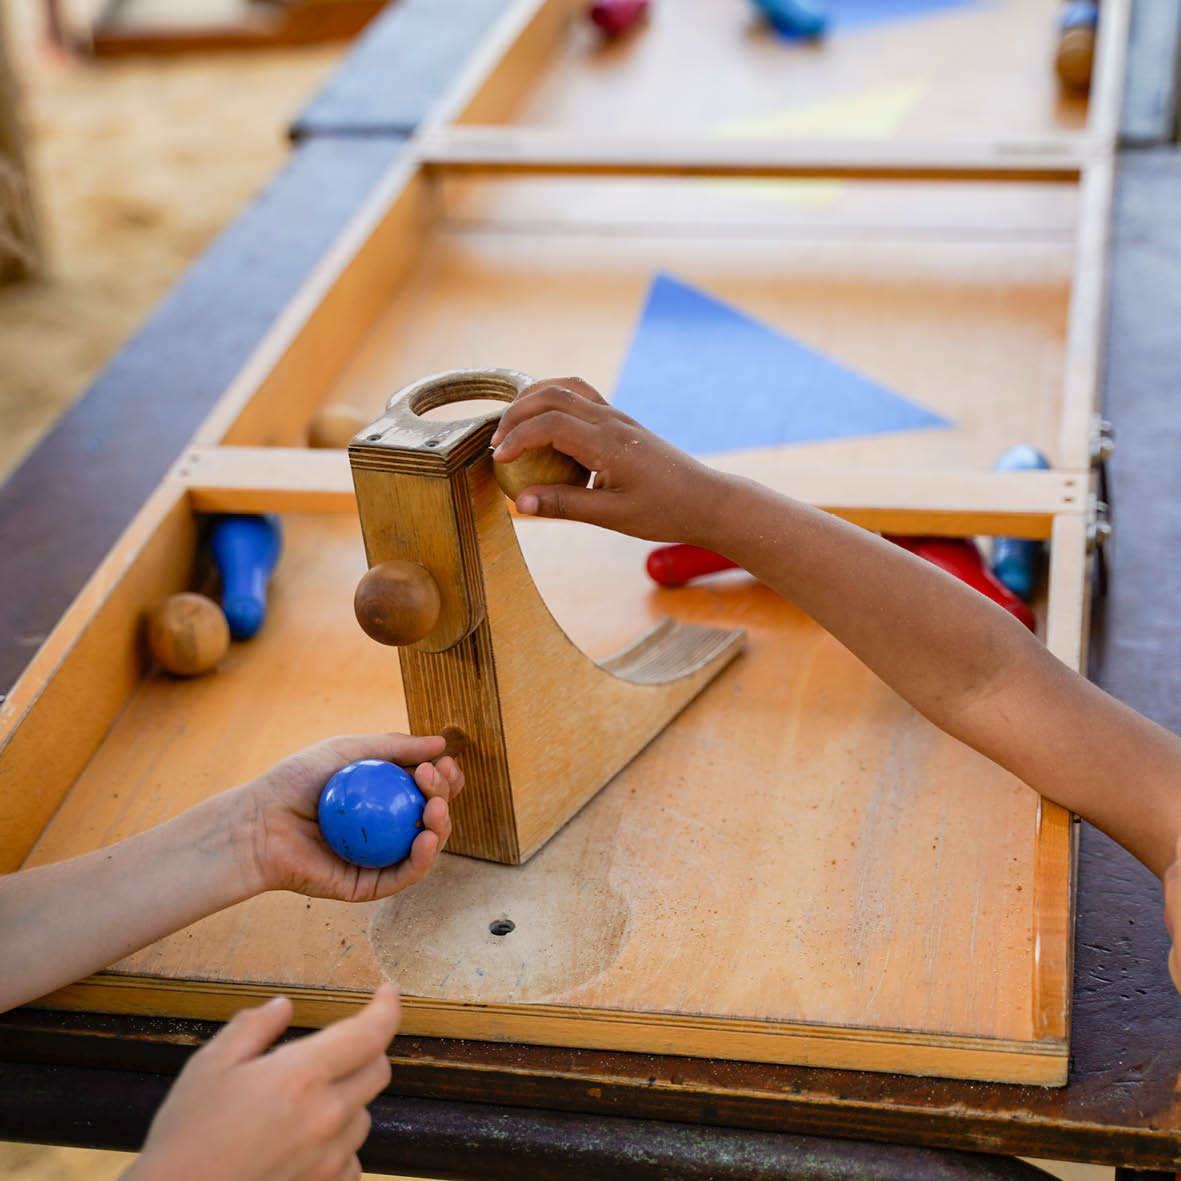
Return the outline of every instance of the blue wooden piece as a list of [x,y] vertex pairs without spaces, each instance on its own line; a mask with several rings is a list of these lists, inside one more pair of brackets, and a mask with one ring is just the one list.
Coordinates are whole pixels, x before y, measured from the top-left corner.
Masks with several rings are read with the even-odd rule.
[[754,0],[755,4],[778,32],[790,37],[810,38],[820,36],[829,24],[827,10],[815,0]]
[[948,421],[874,381],[728,305],[668,275],[654,277],[612,403],[685,451],[703,454],[948,426]]
[[1080,27],[1097,28],[1099,11],[1097,3],[1093,0],[1069,0],[1061,9],[1059,15],[1059,31],[1065,31],[1071,28]]
[[[1031,597],[1035,588],[1044,550],[1044,543],[1039,540],[1001,537],[994,540],[991,568],[995,576],[1006,586],[1026,601]],[[1047,470],[1050,465],[1044,456],[1029,444],[1018,444],[1005,451],[995,465],[996,471]]]
[[256,635],[265,620],[267,585],[281,550],[281,532],[278,518],[273,514],[225,517],[215,525],[211,535],[210,549],[222,579],[222,607],[234,639],[246,639]]

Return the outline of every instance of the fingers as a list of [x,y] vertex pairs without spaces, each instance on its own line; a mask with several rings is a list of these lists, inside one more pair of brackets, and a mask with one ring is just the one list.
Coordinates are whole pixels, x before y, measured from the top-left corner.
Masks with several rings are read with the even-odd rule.
[[292,1015],[292,1003],[287,997],[275,997],[261,1006],[240,1011],[207,1045],[202,1052],[207,1058],[215,1058],[226,1066],[238,1064],[257,1057],[272,1044],[290,1023]]
[[445,839],[450,835],[451,827],[449,819],[445,827],[446,836],[442,837],[435,831],[428,829],[415,838],[408,857],[395,865],[379,871],[373,884],[371,893],[365,896],[373,900],[387,897],[421,881],[432,868]]
[[527,516],[566,519],[610,527],[612,502],[610,492],[601,488],[591,489],[576,488],[568,485],[538,485],[522,491],[515,502],[518,513]]
[[358,1181],[363,1176],[361,1166],[359,1160],[355,1153],[331,1181]]
[[597,408],[607,406],[606,401],[592,386],[578,378],[540,380],[523,390],[504,412],[492,437],[491,444],[495,447],[521,422],[544,411],[559,410],[588,421],[597,421]]
[[310,1064],[320,1077],[336,1080],[354,1073],[376,1055],[384,1054],[400,1023],[401,1007],[398,991],[392,984],[384,983],[378,988],[369,1004],[359,1013],[276,1051],[274,1057],[287,1056]]
[[413,765],[440,757],[446,744],[445,740],[438,735],[416,737],[398,733],[339,736],[328,740],[328,744],[342,760],[341,766],[364,758],[374,758],[405,765]]
[[460,793],[464,784],[464,776],[455,761],[449,756],[445,756],[436,763],[422,763],[414,771],[415,784],[428,800],[439,797],[448,802]]
[[504,463],[510,462],[526,451],[550,445],[592,471],[599,470],[604,466],[602,453],[603,433],[601,424],[585,420],[560,409],[549,409],[526,418],[510,428],[493,451],[493,460]]
[[[389,1083],[392,1073],[389,1061],[385,1054],[381,1053],[375,1056],[352,1074],[341,1079],[335,1084],[339,1098],[349,1109],[362,1109],[379,1094]],[[351,1151],[359,1148],[364,1139],[363,1134],[360,1139],[348,1146]]]

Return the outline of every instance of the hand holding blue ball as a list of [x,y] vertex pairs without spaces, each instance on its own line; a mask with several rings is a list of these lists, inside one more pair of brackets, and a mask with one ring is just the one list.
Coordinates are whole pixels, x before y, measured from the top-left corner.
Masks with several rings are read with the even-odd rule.
[[318,805],[318,821],[325,840],[335,853],[344,860],[365,868],[384,868],[408,858],[414,839],[423,829],[423,816],[426,800],[416,785],[412,775],[397,765],[377,759],[364,759],[345,766],[330,778],[321,793]]

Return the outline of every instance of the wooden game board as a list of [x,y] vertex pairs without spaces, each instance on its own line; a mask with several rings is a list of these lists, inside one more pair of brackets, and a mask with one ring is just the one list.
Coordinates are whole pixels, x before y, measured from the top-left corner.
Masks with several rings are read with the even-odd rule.
[[[703,113],[670,89],[693,59],[734,75],[773,48],[708,23],[720,5],[700,5],[699,43],[666,15],[632,44],[596,51],[567,2],[520,0],[270,334],[35,659],[0,713],[0,863],[5,871],[77,854],[144,829],[325,734],[406,725],[396,652],[370,643],[352,620],[351,593],[365,567],[346,455],[301,446],[317,406],[344,399],[378,414],[390,392],[429,371],[506,365],[539,375],[575,372],[611,390],[650,275],[669,270],[869,374],[952,421],[952,427],[718,455],[713,459],[872,528],[909,533],[1020,535],[1050,540],[1050,578],[1038,615],[1047,645],[1080,668],[1088,609],[1088,536],[1094,532],[1092,457],[1114,125],[1128,5],[1105,3],[1100,73],[1089,116],[1044,102],[1052,5],[995,4],[940,13],[940,53],[963,52],[956,69],[932,71],[930,112],[890,140],[736,140],[701,126]],[[794,607],[741,576],[681,591],[654,591],[642,572],[643,544],[573,525],[523,520],[517,530],[535,580],[568,635],[593,657],[608,654],[662,615],[749,631],[749,651],[522,868],[449,857],[424,885],[364,908],[273,894],[212,917],[42,1001],[52,1007],[219,1018],[278,990],[294,996],[300,1024],[321,1024],[355,1008],[383,975],[402,982],[408,1033],[685,1054],[1048,1084],[1066,1081],[1075,839],[1070,816],[924,722]],[[191,581],[200,513],[265,510],[283,513],[287,538],[265,630],[208,678],[175,682],[147,666],[137,636],[145,608]],[[983,39],[1013,56],[980,72],[972,118],[946,120]],[[1014,440],[1041,446],[1055,466],[1043,474],[993,474],[991,461]],[[780,75],[758,64],[728,118],[780,104]],[[816,58],[861,79],[867,50],[850,35]],[[1025,66],[1034,77],[1024,102],[983,103],[1003,75],[1019,91]],[[590,116],[631,81],[628,126]],[[655,87],[665,43],[684,68]],[[1035,65],[1019,29],[1047,49]],[[517,925],[506,939],[488,932],[504,916]],[[816,88],[831,76],[807,57]]]

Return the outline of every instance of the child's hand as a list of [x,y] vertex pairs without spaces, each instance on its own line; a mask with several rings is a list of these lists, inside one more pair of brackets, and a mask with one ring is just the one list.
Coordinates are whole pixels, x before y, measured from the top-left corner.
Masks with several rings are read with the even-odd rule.
[[243,1011],[189,1060],[153,1120],[142,1154],[123,1181],[204,1181],[209,1178],[232,1178],[236,1181],[343,1181],[361,1175],[356,1153],[368,1135],[371,1120],[366,1106],[388,1083],[391,1069],[385,1052],[398,1027],[401,1010],[397,989],[384,983],[363,1012],[264,1054],[291,1021],[291,1001],[279,997],[260,1007]]
[[1167,869],[1163,877],[1164,891],[1164,919],[1172,940],[1168,963],[1170,975],[1176,989],[1181,993],[1181,967],[1178,963],[1177,942],[1181,929],[1181,840],[1179,838],[1176,849],[1177,857]]
[[519,514],[567,518],[587,522],[650,540],[707,543],[706,519],[717,511],[724,492],[725,478],[673,447],[607,404],[593,388],[576,377],[538,382],[524,390],[505,411],[491,440],[496,461],[511,462],[524,451],[549,444],[596,473],[593,489],[563,485],[536,486],[523,491],[515,500]]
[[[244,830],[251,835],[247,857],[257,871],[256,891],[282,888],[312,896],[366,902],[391,895],[419,881],[430,869],[452,830],[447,804],[463,788],[463,775],[451,756],[441,757],[446,743],[442,737],[409,737],[398,733],[332,738],[293,754],[239,790],[248,813]],[[407,860],[382,870],[357,867],[338,858],[322,838],[317,818],[318,797],[330,777],[347,764],[368,757],[414,767],[414,781],[428,801],[423,816],[424,830],[415,839]]]

